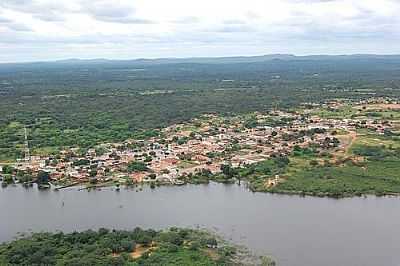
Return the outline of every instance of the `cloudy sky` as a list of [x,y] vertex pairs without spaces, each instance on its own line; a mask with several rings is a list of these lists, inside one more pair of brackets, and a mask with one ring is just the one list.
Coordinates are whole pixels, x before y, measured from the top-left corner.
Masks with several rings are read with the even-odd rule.
[[13,62],[63,59],[68,58],[104,58],[117,59],[173,57],[225,56],[240,55],[258,55],[276,53],[290,53],[299,55],[312,54],[342,54],[363,53],[400,54],[400,0],[394,0],[200,0],[0,0],[0,62]]

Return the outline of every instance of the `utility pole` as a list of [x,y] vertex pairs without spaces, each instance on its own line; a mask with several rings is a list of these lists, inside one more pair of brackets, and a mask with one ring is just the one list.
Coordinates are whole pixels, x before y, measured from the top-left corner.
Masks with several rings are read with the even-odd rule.
[[25,148],[25,162],[30,162],[30,153],[28,140],[27,133],[27,128],[25,124],[24,128],[24,132],[25,144],[24,142]]

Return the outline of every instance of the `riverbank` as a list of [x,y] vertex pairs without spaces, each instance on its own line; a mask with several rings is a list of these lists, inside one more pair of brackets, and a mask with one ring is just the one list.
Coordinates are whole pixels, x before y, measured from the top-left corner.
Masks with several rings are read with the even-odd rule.
[[[336,199],[345,198],[374,196],[381,197],[400,197],[400,192],[396,192],[395,187],[387,187],[387,189],[382,189],[378,186],[359,183],[346,185],[348,178],[345,174],[343,177],[338,177],[337,182],[330,182],[329,178],[321,177],[322,172],[328,169],[313,169],[312,175],[317,176],[317,179],[297,176],[293,177],[269,178],[261,177],[263,180],[259,182],[258,177],[254,175],[244,178],[226,178],[222,175],[207,177],[194,177],[190,180],[181,181],[179,185],[166,182],[151,182],[131,184],[123,184],[116,182],[110,182],[94,184],[88,183],[75,183],[59,185],[52,183],[41,184],[31,183],[12,183],[6,184],[2,183],[2,189],[15,186],[21,186],[27,189],[50,190],[59,191],[69,189],[75,189],[79,191],[99,191],[103,189],[110,189],[118,192],[122,190],[134,191],[138,192],[147,187],[155,191],[161,187],[183,187],[193,185],[208,185],[211,183],[217,183],[223,185],[241,184],[246,188],[247,192],[266,194],[266,193],[287,195],[290,196],[296,196],[323,197]],[[269,186],[269,182],[277,182]],[[344,167],[341,173],[347,169]],[[320,182],[328,181],[325,184]]]

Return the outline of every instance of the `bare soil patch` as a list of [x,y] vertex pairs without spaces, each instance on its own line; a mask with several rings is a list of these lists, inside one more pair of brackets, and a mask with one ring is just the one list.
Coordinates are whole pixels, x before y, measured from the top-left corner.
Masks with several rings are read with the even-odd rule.
[[131,252],[130,254],[133,259],[136,259],[141,257],[144,253],[149,252],[150,252],[156,249],[158,247],[153,246],[147,247],[140,244],[139,244],[135,246],[135,251]]

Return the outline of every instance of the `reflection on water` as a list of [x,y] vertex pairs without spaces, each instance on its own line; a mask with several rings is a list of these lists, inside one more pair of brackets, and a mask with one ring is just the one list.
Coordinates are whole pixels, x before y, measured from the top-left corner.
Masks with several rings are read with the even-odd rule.
[[79,191],[75,188],[59,191],[40,191],[34,188],[25,189],[20,186],[11,186],[0,190],[0,241],[9,241],[19,232],[59,230],[68,231],[105,227],[123,229],[128,229],[138,226],[146,228],[161,228],[173,226],[196,227],[208,228],[216,231],[236,243],[246,245],[256,253],[273,255],[280,265],[305,265],[309,266],[332,265],[379,265],[396,266],[400,265],[400,256],[398,240],[400,236],[400,198],[357,198],[337,200],[333,199],[252,193],[236,185],[211,184],[207,185],[176,187],[161,187],[154,190],[146,188],[141,191],[121,189],[120,193],[108,188],[97,191]]

